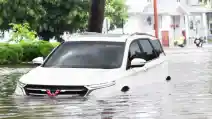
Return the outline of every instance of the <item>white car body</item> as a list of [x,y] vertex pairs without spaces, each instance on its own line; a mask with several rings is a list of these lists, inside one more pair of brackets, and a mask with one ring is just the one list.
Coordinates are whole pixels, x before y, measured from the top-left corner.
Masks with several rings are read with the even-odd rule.
[[[130,62],[136,64],[145,64],[145,66],[126,69],[128,59],[128,55],[130,48],[130,44],[135,41],[135,39],[159,40],[152,36],[148,35],[135,34],[133,35],[123,35],[118,37],[116,36],[110,36],[104,35],[100,37],[96,36],[92,36],[95,33],[91,33],[90,37],[89,34],[85,35],[77,36],[71,38],[64,42],[83,41],[92,41],[121,42],[125,42],[125,47],[123,55],[122,65],[118,68],[110,69],[81,68],[60,68],[50,67],[46,68],[46,67],[39,66],[33,69],[26,74],[23,75],[19,80],[17,84],[16,89],[14,94],[20,96],[49,96],[46,92],[47,90],[51,90],[51,85],[59,89],[60,93],[57,94],[57,96],[79,96],[86,97],[92,95],[96,97],[109,96],[119,93],[124,93],[121,91],[123,87],[128,87],[130,91],[136,91],[138,87],[149,84],[154,83],[165,82],[168,75],[168,64],[166,60],[166,56],[164,52],[161,52],[159,56],[153,60],[145,62],[145,60],[136,58]],[[39,62],[43,65],[42,58],[37,58],[37,61],[35,58],[34,62],[39,64]],[[81,95],[75,91],[82,92],[84,93]],[[45,63],[49,56],[44,60],[44,64]],[[54,50],[50,53],[50,54],[54,53]],[[52,93],[53,94],[55,93],[55,89]]]

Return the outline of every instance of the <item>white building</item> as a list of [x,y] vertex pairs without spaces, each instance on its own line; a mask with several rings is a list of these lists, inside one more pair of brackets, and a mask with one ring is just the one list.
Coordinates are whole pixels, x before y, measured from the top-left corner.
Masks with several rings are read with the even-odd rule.
[[[158,8],[158,17],[159,37],[161,40],[163,45],[166,46],[173,46],[174,42],[174,40],[178,39],[182,34],[182,31],[185,31],[187,41],[187,45],[193,43],[189,39],[189,37],[203,36],[207,37],[209,33],[209,26],[206,13],[208,13],[212,12],[212,10],[211,9],[206,7],[199,2],[199,0],[157,0],[158,4],[157,6]],[[129,33],[130,32],[147,32],[153,34],[154,34],[154,29],[153,4],[153,0],[128,0],[127,4],[129,7],[129,17],[127,23],[125,24],[124,31]]]

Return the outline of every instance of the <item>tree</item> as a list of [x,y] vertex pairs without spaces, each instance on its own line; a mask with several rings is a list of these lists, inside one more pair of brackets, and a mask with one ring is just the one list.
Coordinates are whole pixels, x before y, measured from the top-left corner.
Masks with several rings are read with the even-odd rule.
[[28,23],[20,24],[15,24],[11,23],[10,25],[12,26],[12,32],[13,30],[12,35],[12,36],[10,40],[10,41],[14,41],[18,43],[19,42],[24,41],[22,40],[32,41],[36,40],[37,33],[35,31],[31,30],[29,25]]
[[[110,19],[111,24],[110,29],[114,29],[116,27],[122,27],[122,26],[126,20],[128,15],[127,12],[127,8],[125,4],[125,0],[106,0],[106,2],[105,4],[105,0],[92,0],[91,7],[89,23],[88,31],[93,32],[101,32],[102,30],[102,24],[105,16]],[[104,5],[105,7],[103,7]],[[103,9],[105,8],[105,10]]]
[[[92,0],[93,4],[93,9],[100,9],[101,16],[95,16],[97,12],[93,10],[94,16],[89,19],[89,12],[91,12],[90,7],[91,9],[91,4],[90,0],[0,0],[0,29],[3,31],[11,29],[10,23],[18,24],[29,23],[30,28],[38,33],[38,36],[41,36],[44,40],[48,40],[54,36],[56,36],[59,40],[59,36],[64,33],[63,32],[67,31],[71,33],[78,31],[84,31],[88,30],[88,22],[90,19],[90,26],[98,26],[98,31],[101,31],[102,23],[99,23],[99,25],[96,25],[96,21],[98,17],[101,18],[97,20],[101,21],[105,16],[111,19],[111,26],[120,26],[121,22],[121,19],[126,19],[126,13],[125,9],[124,0]],[[103,13],[105,5],[105,15]],[[94,31],[91,28],[90,31]],[[98,1],[101,3],[100,5]],[[105,4],[106,1],[106,6]],[[96,27],[95,30],[96,32]]]
[[90,16],[88,26],[88,31],[91,32],[97,32],[101,33],[102,31],[102,27],[104,18],[105,4],[105,0],[92,0],[91,5],[90,12]]
[[109,18],[111,23],[110,29],[114,29],[116,27],[122,27],[122,26],[125,22],[128,16],[127,9],[128,9],[126,5],[125,4],[126,0],[106,0],[105,16]]
[[11,26],[8,24],[13,23],[18,23],[16,24],[28,22],[33,29],[36,29],[40,19],[45,13],[45,11],[40,3],[42,2],[39,0],[32,0],[28,1],[24,0],[1,0],[0,3],[0,29],[4,31],[10,29]]
[[56,36],[59,40],[59,36],[65,31],[74,32],[78,30],[82,30],[86,28],[88,23],[87,23],[89,7],[89,1],[75,0],[32,0],[28,1],[24,0],[5,0],[0,2],[0,29],[4,31],[5,30],[7,30],[11,28],[10,23],[21,24],[28,22],[31,28],[37,32],[38,32],[39,37],[40,35],[44,40],[48,40],[54,36]]
[[61,39],[59,37],[64,31],[75,32],[78,30],[82,30],[86,28],[87,27],[87,23],[89,7],[89,1],[75,0],[53,0],[55,1],[49,0],[43,0],[43,2],[41,3],[46,12],[46,13],[40,20],[40,28],[37,30],[39,35],[40,35],[44,38],[42,39],[47,39],[47,40],[53,36],[56,36],[58,40],[59,39]]

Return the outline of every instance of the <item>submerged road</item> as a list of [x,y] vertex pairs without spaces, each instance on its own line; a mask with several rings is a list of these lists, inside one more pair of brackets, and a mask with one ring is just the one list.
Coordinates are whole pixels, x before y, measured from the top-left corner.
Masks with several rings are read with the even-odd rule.
[[77,99],[76,100],[68,99],[14,99],[10,96],[15,88],[15,84],[18,77],[22,74],[30,70],[30,68],[0,68],[0,118],[15,119],[32,119],[30,118],[39,119],[109,119],[178,119],[212,119],[212,95],[209,90],[212,89],[212,47],[198,48],[193,48],[173,48],[165,49],[167,53],[169,61],[169,73],[172,77],[172,80],[164,87],[159,85],[145,86],[137,91],[135,94],[119,96],[115,98],[102,100],[96,100],[91,98],[87,100]]

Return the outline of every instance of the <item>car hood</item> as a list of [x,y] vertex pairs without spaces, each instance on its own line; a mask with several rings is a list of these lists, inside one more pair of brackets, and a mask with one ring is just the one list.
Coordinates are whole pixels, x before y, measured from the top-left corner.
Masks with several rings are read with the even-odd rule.
[[20,78],[20,82],[27,84],[49,85],[89,85],[102,83],[114,81],[116,77],[117,78],[122,74],[120,69],[89,69],[71,68],[48,68],[38,67],[36,68],[31,70],[31,71],[24,75]]

